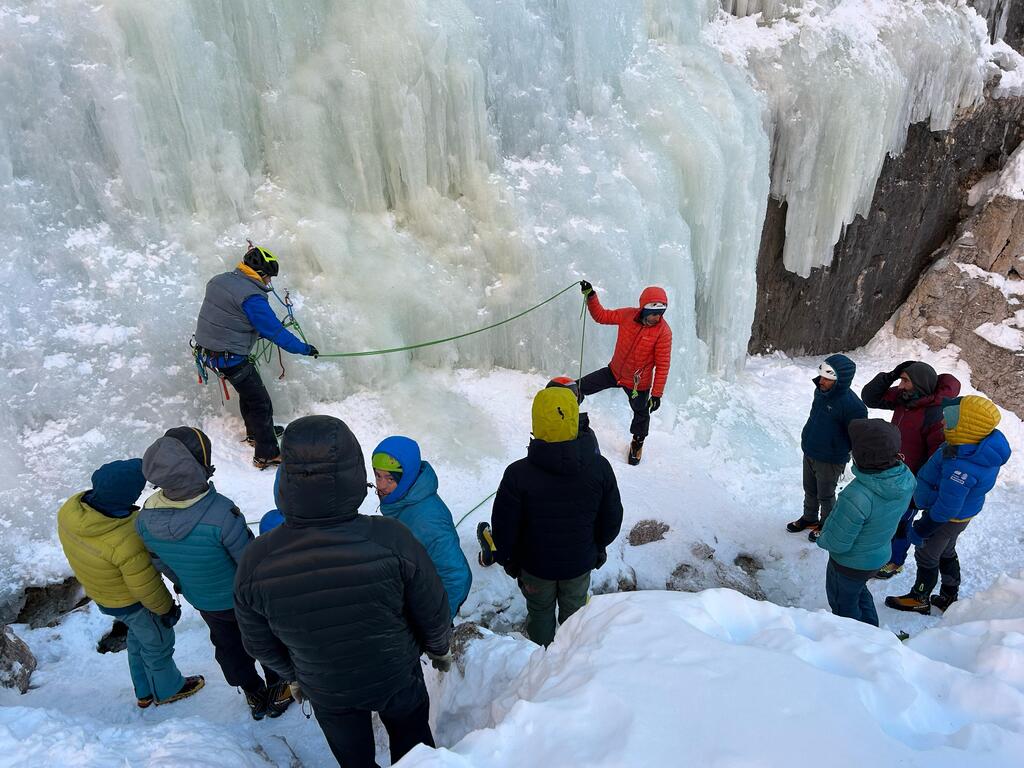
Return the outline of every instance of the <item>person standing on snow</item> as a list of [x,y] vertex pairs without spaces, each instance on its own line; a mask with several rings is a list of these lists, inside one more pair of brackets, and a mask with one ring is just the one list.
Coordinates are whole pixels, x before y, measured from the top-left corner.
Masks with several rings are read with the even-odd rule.
[[171,580],[187,601],[195,607],[208,627],[217,662],[228,684],[243,689],[253,720],[281,716],[291,702],[287,681],[283,681],[270,669],[264,668],[265,683],[256,670],[254,660],[245,652],[234,610],[233,585],[237,565],[245,548],[253,538],[240,511],[232,500],[217,492],[210,479],[214,472],[211,441],[200,429],[184,426],[169,430],[148,448],[143,457],[143,471],[147,480],[161,490],[148,497],[136,520],[136,528],[147,548],[157,569]]
[[372,713],[377,711],[390,739],[391,763],[395,763],[418,743],[434,745],[428,721],[429,703],[419,656],[426,651],[436,668],[446,672],[452,663],[450,607],[446,591],[426,550],[403,524],[387,517],[359,515],[358,508],[367,495],[367,475],[362,450],[345,423],[330,416],[307,416],[290,423],[283,436],[278,501],[286,521],[247,545],[235,578],[235,608],[246,651],[293,684],[293,693],[308,698],[335,758],[347,768],[369,768],[376,765]]
[[[909,594],[887,597],[884,604],[897,610],[928,614],[932,605],[944,611],[957,600],[961,573],[956,547],[957,539],[983,507],[986,495],[994,486],[1001,467],[1010,459],[1011,449],[1004,435],[996,428],[1001,418],[998,408],[986,398],[972,395],[952,400],[944,407],[945,443],[928,460],[918,473],[914,501],[923,514],[907,531],[914,548],[918,576]],[[940,595],[931,594],[941,574]]]
[[156,570],[134,525],[138,508],[134,505],[145,486],[141,459],[133,459],[105,464],[92,475],[92,489],[72,496],[58,512],[58,534],[62,547],[75,576],[102,613],[115,617],[127,626],[127,648],[129,669],[139,708],[168,703],[191,696],[204,686],[203,676],[182,677],[174,661],[174,627],[181,613]]
[[856,371],[856,364],[845,355],[836,354],[828,357],[818,366],[818,376],[814,378],[815,392],[809,417],[802,431],[801,446],[803,453],[803,488],[804,492],[803,515],[799,519],[787,524],[787,530],[795,533],[809,529],[808,538],[813,542],[817,540],[821,528],[833,508],[837,484],[850,458],[851,444],[848,430],[851,420],[867,418],[867,408],[850,388]]
[[279,262],[269,250],[252,245],[234,270],[215,276],[207,283],[205,297],[198,316],[195,341],[204,364],[216,371],[230,382],[238,394],[240,412],[246,428],[246,441],[254,446],[254,465],[261,469],[281,463],[277,429],[274,424],[272,402],[256,367],[249,357],[258,338],[265,338],[290,353],[316,357],[320,355],[316,347],[301,340],[286,329],[271,308],[267,296],[272,290],[271,279],[279,274]]
[[666,290],[656,286],[646,287],[641,294],[639,306],[609,310],[602,306],[592,284],[583,279],[580,284],[590,316],[599,324],[618,326],[618,334],[613,355],[609,365],[586,375],[578,382],[580,395],[584,397],[614,387],[620,388],[627,394],[633,414],[630,428],[632,439],[628,454],[628,464],[637,465],[641,460],[644,441],[649,431],[650,414],[659,408],[670,368],[672,345],[672,331],[663,316],[668,306]]
[[381,501],[380,510],[383,515],[403,523],[426,549],[440,577],[448,596],[452,622],[468,596],[472,582],[471,570],[461,547],[450,511],[438,494],[438,478],[430,464],[422,460],[419,447],[415,440],[402,436],[391,436],[382,441],[371,454],[377,495]]
[[504,473],[492,508],[491,527],[495,549],[493,556],[518,583],[528,606],[527,633],[531,640],[546,647],[553,641],[556,629],[555,607],[557,602],[559,625],[586,604],[592,570],[601,567],[607,559],[606,549],[620,533],[623,511],[616,479],[608,460],[578,442],[578,405],[572,393],[565,388],[547,388],[537,393],[532,407],[533,438],[529,444],[527,457],[511,464]]
[[[879,373],[862,389],[861,396],[867,408],[893,410],[892,423],[900,430],[902,459],[915,475],[944,441],[943,427],[942,402],[959,395],[961,385],[957,379],[949,374],[938,375],[929,364],[918,361],[904,361],[892,371]],[[906,530],[918,512],[912,498],[892,540],[890,558],[876,574],[876,578],[887,579],[901,572],[910,546]]]
[[826,573],[826,593],[830,607],[835,615],[852,618],[875,626],[879,625],[877,612],[867,583],[889,556],[891,537],[913,494],[916,483],[913,474],[899,458],[900,434],[897,428],[881,419],[856,419],[850,422],[849,430],[852,446],[854,480],[840,492],[834,508],[823,524],[817,545],[830,553]]

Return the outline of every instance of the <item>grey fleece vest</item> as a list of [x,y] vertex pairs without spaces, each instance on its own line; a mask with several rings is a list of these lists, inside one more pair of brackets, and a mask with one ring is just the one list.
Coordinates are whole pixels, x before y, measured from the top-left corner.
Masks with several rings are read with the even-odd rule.
[[205,297],[198,316],[195,338],[198,345],[213,352],[227,352],[245,356],[249,355],[259,336],[251,324],[242,307],[243,302],[254,295],[263,295],[272,290],[237,270],[215,276],[207,283]]

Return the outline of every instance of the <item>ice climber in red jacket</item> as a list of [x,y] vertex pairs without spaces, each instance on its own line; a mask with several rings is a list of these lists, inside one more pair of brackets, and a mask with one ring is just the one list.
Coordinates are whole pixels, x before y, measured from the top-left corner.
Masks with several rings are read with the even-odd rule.
[[618,336],[610,365],[586,375],[579,382],[580,394],[585,396],[618,386],[627,394],[633,413],[631,428],[632,440],[628,455],[628,464],[635,465],[641,461],[643,443],[649,431],[650,413],[659,409],[670,366],[672,343],[671,329],[663,317],[668,306],[667,295],[664,289],[654,286],[645,288],[640,297],[639,306],[614,309],[607,309],[602,306],[591,283],[583,279],[580,284],[591,317],[599,324],[618,326]]

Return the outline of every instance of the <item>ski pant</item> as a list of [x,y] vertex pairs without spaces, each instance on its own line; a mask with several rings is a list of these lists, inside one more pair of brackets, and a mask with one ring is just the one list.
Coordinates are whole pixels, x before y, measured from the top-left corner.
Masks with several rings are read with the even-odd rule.
[[[248,693],[260,692],[264,684],[256,670],[255,661],[245,650],[236,617],[233,609],[218,611],[198,611],[209,628],[211,642],[215,650],[215,658],[229,685],[241,688]],[[281,681],[279,676],[267,667],[262,667],[268,688]]]
[[633,397],[631,388],[620,386],[610,368],[606,367],[583,376],[578,383],[581,395],[585,396],[612,388],[621,388],[627,395],[633,414],[630,430],[632,435],[641,439],[645,438],[649,432],[650,414],[648,403],[650,396],[650,391],[638,391],[637,395]]
[[802,519],[807,522],[823,524],[831,512],[836,500],[836,488],[839,480],[845,470],[846,464],[835,464],[816,460],[804,455],[803,464],[803,482],[804,498]]
[[[337,709],[327,708],[314,704],[314,712],[334,756],[342,768],[380,768],[375,760],[375,743],[372,722],[372,712],[368,710],[341,708]],[[388,734],[389,740],[390,762],[394,764],[419,743],[435,746],[429,723],[429,698],[421,674],[414,682],[391,697],[386,707],[377,712]]]
[[912,523],[918,511],[918,510],[912,501],[907,510],[903,515],[898,525],[891,542],[891,554],[889,562],[901,566],[905,563],[910,547],[910,542],[907,536],[907,529]]
[[879,621],[872,594],[869,590],[867,584],[874,572],[855,572],[850,569],[843,569],[830,558],[826,570],[826,594],[830,608],[835,615],[854,619],[878,627]]
[[522,570],[518,580],[519,586],[526,600],[528,613],[526,628],[529,639],[542,646],[548,646],[554,639],[556,628],[555,608],[557,603],[558,612],[557,623],[561,624],[587,603],[591,574],[590,570],[578,577],[566,580],[549,580],[535,577]]
[[164,626],[159,616],[140,605],[135,610],[124,614],[119,614],[115,617],[128,626],[127,647],[129,669],[136,697],[140,699],[153,695],[158,703],[178,693],[185,682],[173,659],[174,643],[174,629]]
[[220,370],[238,393],[240,413],[245,425],[247,438],[252,438],[255,442],[254,456],[259,459],[269,459],[277,457],[280,451],[274,428],[273,407],[269,394],[263,383],[258,370],[251,361],[245,360],[240,364]]
[[915,590],[923,592],[926,596],[931,594],[940,577],[943,590],[948,593],[958,591],[961,580],[960,566],[956,550],[956,543],[959,536],[968,526],[969,521],[948,522],[939,527],[934,533],[925,540],[922,546],[915,548],[915,557],[918,569]]

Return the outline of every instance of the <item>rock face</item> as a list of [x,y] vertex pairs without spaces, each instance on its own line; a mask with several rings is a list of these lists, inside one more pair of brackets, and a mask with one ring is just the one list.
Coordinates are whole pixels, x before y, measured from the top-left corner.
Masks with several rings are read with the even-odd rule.
[[10,627],[3,625],[0,629],[0,686],[11,688],[16,688],[23,694],[28,690],[30,679],[37,665],[36,659],[26,644],[14,634]]
[[631,546],[640,546],[664,539],[664,534],[670,530],[670,526],[664,522],[651,519],[646,519],[637,522],[631,530],[628,536],[628,541]]
[[80,583],[74,577],[69,577],[63,581],[40,586],[30,586],[0,605],[0,624],[13,623],[27,623],[33,628],[53,625],[66,613],[87,601]]
[[973,383],[999,404],[1024,418],[1024,201],[997,194],[962,223],[957,239],[941,253],[941,257],[923,277],[895,318],[895,332],[899,337],[923,339],[933,350],[952,344],[960,347],[961,357],[971,366]]
[[817,354],[858,347],[871,339],[914,289],[923,270],[934,260],[936,250],[955,234],[969,187],[985,174],[1000,169],[1024,137],[1024,99],[1019,98],[988,99],[972,112],[961,114],[947,132],[930,132],[925,124],[911,125],[905,150],[898,158],[887,158],[875,191],[870,215],[852,222],[835,248],[832,265],[803,278],[785,270],[781,259],[785,235],[786,205],[770,199],[757,266],[758,298],[749,349],[752,354],[777,349],[794,354]]

